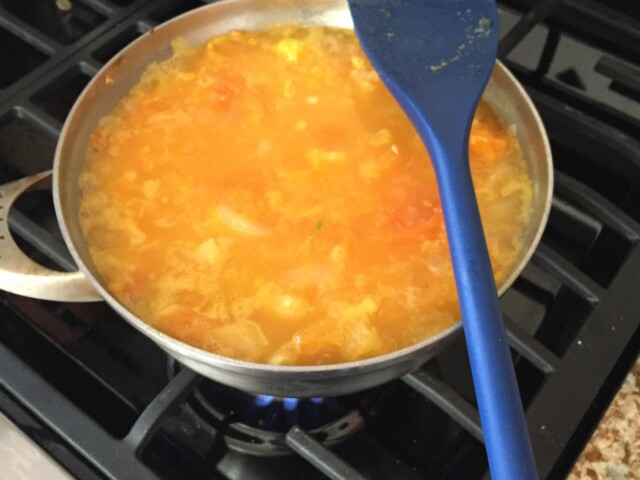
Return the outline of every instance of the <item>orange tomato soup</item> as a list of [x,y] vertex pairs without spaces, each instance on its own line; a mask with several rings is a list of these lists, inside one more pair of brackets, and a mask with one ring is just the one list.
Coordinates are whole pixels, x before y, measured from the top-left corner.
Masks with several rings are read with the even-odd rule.
[[[415,131],[367,61],[352,31],[320,27],[283,26],[256,32],[235,31],[193,48],[177,40],[171,60],[149,66],[139,83],[98,126],[91,138],[81,182],[81,225],[89,243],[92,258],[113,295],[139,317],[168,335],[202,349],[241,360],[282,365],[309,365],[348,362],[389,352],[419,342],[455,324],[460,316],[434,173],[427,153]],[[496,281],[502,283],[517,258],[531,208],[532,187],[520,149],[508,128],[484,102],[475,116],[470,143],[470,160]]]

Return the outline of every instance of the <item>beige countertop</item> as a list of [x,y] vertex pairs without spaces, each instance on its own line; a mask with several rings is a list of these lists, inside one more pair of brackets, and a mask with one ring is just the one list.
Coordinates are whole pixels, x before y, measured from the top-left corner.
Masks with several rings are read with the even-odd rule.
[[640,357],[626,379],[577,462],[567,480],[598,480],[602,479],[621,480],[640,480]]
[[18,429],[4,414],[0,413],[0,480],[73,480],[70,474],[55,462],[23,432]]

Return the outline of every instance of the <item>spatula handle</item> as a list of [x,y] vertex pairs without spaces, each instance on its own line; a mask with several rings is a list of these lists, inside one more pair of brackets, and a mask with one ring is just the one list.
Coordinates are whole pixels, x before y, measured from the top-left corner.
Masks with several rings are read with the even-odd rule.
[[537,474],[504,326],[468,163],[468,142],[458,142],[457,146],[430,141],[429,150],[434,160],[459,299],[468,351],[491,473],[494,480],[537,479]]
[[534,480],[538,477],[499,304],[498,297],[472,181],[468,157],[468,143],[472,114],[458,111],[458,116],[440,117],[440,123],[426,121],[418,106],[390,83],[390,90],[403,107],[428,148],[436,174],[443,211],[467,346],[491,474],[494,480]]

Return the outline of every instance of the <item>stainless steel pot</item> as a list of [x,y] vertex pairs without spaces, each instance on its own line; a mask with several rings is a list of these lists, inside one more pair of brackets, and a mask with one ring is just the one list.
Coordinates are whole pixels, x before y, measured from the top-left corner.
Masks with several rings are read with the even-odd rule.
[[[174,339],[154,329],[129,311],[111,295],[92,261],[78,221],[80,192],[78,180],[90,135],[101,117],[109,113],[137,81],[148,64],[169,58],[172,53],[170,42],[180,36],[192,44],[203,43],[211,37],[235,29],[256,29],[284,23],[318,24],[352,28],[351,19],[345,0],[225,0],[185,14],[150,31],[113,58],[95,77],[80,96],[65,122],[56,151],[53,172],[53,192],[57,216],[66,242],[81,271],[73,273],[54,272],[33,263],[16,246],[8,230],[8,211],[15,198],[26,189],[50,178],[50,171],[0,187],[0,289],[36,298],[63,301],[90,301],[105,300],[125,319],[182,363],[207,377],[246,391],[279,396],[334,396],[369,388],[400,376],[420,366],[455,338],[462,328],[460,323],[421,343],[384,355],[355,362],[332,365],[300,367],[276,366],[239,361],[203,351]],[[499,289],[500,295],[511,285],[527,263],[539,241],[548,216],[552,194],[553,176],[550,150],[544,129],[534,107],[521,86],[502,64],[497,63],[484,97],[507,123],[515,126],[534,185],[534,211],[526,233],[523,250],[513,269]]]

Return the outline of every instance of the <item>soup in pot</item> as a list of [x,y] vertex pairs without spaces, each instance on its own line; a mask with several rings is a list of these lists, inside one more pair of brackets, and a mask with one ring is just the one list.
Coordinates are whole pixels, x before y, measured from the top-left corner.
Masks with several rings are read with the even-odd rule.
[[[456,324],[460,316],[434,172],[422,142],[365,57],[353,32],[329,27],[278,26],[264,31],[234,31],[194,47],[176,40],[172,59],[149,66],[137,85],[98,126],[92,135],[81,180],[81,223],[94,262],[111,293],[134,314],[162,332],[201,349],[237,359],[280,365],[311,365],[347,362],[383,354],[424,340]],[[501,283],[515,265],[531,210],[532,186],[516,137],[486,103],[481,103],[474,119],[469,147],[472,172],[496,282]]]

